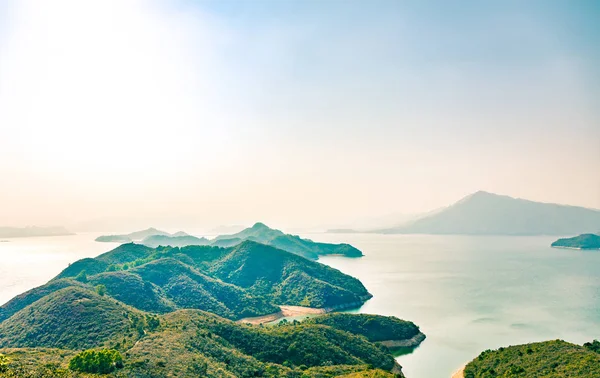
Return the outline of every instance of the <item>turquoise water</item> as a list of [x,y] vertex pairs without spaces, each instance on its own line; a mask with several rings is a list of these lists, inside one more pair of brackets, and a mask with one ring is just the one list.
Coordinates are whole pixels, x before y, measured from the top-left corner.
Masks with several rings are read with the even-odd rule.
[[[408,378],[449,378],[454,371],[486,349],[515,344],[559,338],[578,343],[600,338],[600,252],[554,249],[549,247],[554,237],[418,236],[414,235],[326,234],[304,235],[318,241],[352,243],[367,255],[361,258],[327,257],[319,261],[359,278],[374,296],[358,312],[391,315],[414,321],[428,337],[413,353],[397,357]],[[0,243],[0,303],[4,303],[15,295],[44,283],[56,275],[70,263],[84,257],[91,257],[114,248],[117,244],[93,242],[97,234],[81,234],[72,236],[41,238],[12,239],[7,243]]]
[[305,235],[316,240],[348,242],[362,250],[366,257],[353,259],[334,256],[322,258],[322,262],[360,279],[374,296],[357,312],[390,315],[414,321],[428,337],[413,353],[397,357],[408,378],[446,378],[485,349],[558,338],[577,343],[600,339],[600,252],[557,249],[548,247],[555,237],[442,236],[418,235],[381,235],[354,234],[350,235]]

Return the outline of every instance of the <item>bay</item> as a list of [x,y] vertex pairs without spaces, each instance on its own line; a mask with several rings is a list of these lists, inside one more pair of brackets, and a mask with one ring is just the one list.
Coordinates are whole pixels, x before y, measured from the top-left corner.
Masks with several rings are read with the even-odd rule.
[[549,247],[556,237],[458,236],[349,234],[345,235],[305,235],[316,239],[331,242],[348,242],[362,250],[366,255],[355,260],[336,256],[324,257],[319,261],[360,279],[374,296],[356,312],[390,315],[416,322],[428,338],[412,353],[397,358],[408,378],[426,378],[447,377],[484,350],[505,346],[554,339],[561,339],[579,344],[600,338],[600,252],[558,249]]

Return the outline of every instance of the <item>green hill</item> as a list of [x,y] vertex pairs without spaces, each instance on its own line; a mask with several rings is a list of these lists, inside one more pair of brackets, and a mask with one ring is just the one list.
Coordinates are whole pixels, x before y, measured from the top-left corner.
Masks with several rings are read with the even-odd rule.
[[[191,377],[205,376],[210,377],[334,377],[350,375],[357,377],[403,377],[399,366],[386,348],[369,342],[365,338],[324,325],[293,323],[270,327],[248,326],[223,319],[215,315],[195,310],[181,310],[157,318],[153,327],[147,326],[148,322],[143,323],[141,332],[135,331],[136,338],[121,341],[122,336],[132,332],[125,323],[122,327],[117,319],[113,319],[104,327],[111,329],[113,324],[122,332],[108,331],[96,340],[104,346],[119,351],[123,357],[123,368],[104,376],[124,377],[163,377],[168,376]],[[39,376],[81,377],[66,368],[77,351],[68,349],[27,348],[19,349],[0,349],[4,362],[2,375],[8,377]],[[73,324],[69,324],[73,332],[64,340],[87,340],[88,329],[79,329]],[[55,293],[68,301],[81,299],[98,300],[89,295],[71,297],[74,292],[62,291]],[[58,330],[54,328],[47,328],[47,338],[54,340],[64,336],[63,327]],[[44,305],[37,310],[51,313],[55,310]],[[15,338],[9,334],[10,342],[5,342],[11,347],[18,346],[11,341]],[[31,345],[38,339],[31,339],[19,345]],[[103,309],[112,313],[121,310]],[[19,317],[19,321],[26,322],[24,318]],[[55,342],[50,344],[63,345]]]
[[230,319],[235,319],[264,315],[278,311],[277,305],[299,305],[323,308],[340,308],[358,306],[371,296],[360,281],[322,264],[309,260],[288,252],[254,242],[246,241],[234,247],[224,248],[205,246],[191,246],[183,248],[160,247],[155,249],[132,243],[122,245],[95,258],[82,259],[72,264],[47,284],[23,294],[0,307],[0,320],[8,318],[16,312],[46,295],[68,286],[81,286],[93,290],[96,285],[104,285],[107,295],[139,310],[157,313],[165,313],[180,309],[198,309],[211,312]]
[[539,378],[546,377],[600,377],[600,354],[596,353],[589,348],[573,344],[560,340],[513,346],[492,351],[488,350],[483,352],[466,366],[464,376],[466,378],[509,377],[520,377],[524,378],[533,377]]
[[[173,376],[186,377],[327,377],[350,376],[402,377],[400,369],[387,347],[368,341],[380,337],[370,331],[366,316],[357,314],[357,321],[289,323],[268,327],[246,325],[229,320],[275,312],[280,304],[340,307],[360,304],[370,295],[359,281],[325,265],[273,247],[246,240],[235,247],[224,248],[205,246],[151,248],[131,243],[122,245],[93,259],[84,259],[72,264],[47,284],[17,296],[0,308],[0,377],[94,377],[69,370],[69,361],[83,349],[111,349],[123,356],[123,366],[106,376],[140,378]],[[383,320],[376,319],[380,327],[389,327]],[[402,322],[394,318],[390,329]],[[98,355],[90,352],[80,356]]]
[[305,323],[310,323],[327,325],[337,329],[355,334],[364,336],[370,341],[375,342],[389,340],[408,340],[420,334],[419,327],[412,322],[399,319],[395,317],[390,317],[378,315],[362,314],[333,313],[311,318],[306,320]]
[[86,285],[71,279],[60,279],[58,280],[54,280],[44,285],[30,290],[15,297],[0,307],[0,322],[10,317],[27,306],[50,294],[67,287],[78,286],[82,287]]
[[90,290],[73,286],[61,289],[42,298],[0,323],[0,347],[41,347],[75,349],[88,348],[99,346],[110,340],[130,332],[132,325],[130,319],[141,314],[108,297],[101,296]]
[[565,238],[559,239],[551,244],[552,247],[572,248],[581,249],[600,249],[600,235],[592,234],[582,234],[575,237],[569,238]]
[[349,257],[359,257],[363,255],[361,251],[348,244],[340,244],[320,243],[294,235],[286,234],[279,230],[272,229],[262,223],[257,223],[253,226],[245,229],[235,234],[218,236],[212,240],[203,237],[199,238],[180,231],[172,234],[152,228],[145,230],[122,235],[106,235],[98,237],[95,241],[129,243],[133,241],[142,240],[142,244],[154,248],[161,246],[181,247],[210,245],[217,247],[232,247],[239,244],[243,241],[252,241],[272,246],[316,261],[320,255],[341,255]]
[[333,244],[313,242],[312,240],[304,239],[294,235],[286,234],[279,230],[272,229],[262,223],[257,223],[250,228],[245,229],[235,234],[218,236],[213,243],[217,244],[220,240],[248,240],[276,247],[302,256],[311,259],[316,259],[321,255],[339,254],[349,257],[359,257],[363,255],[361,251],[348,244]]
[[282,305],[298,305],[322,308],[339,308],[343,306],[358,306],[371,296],[360,281],[337,270],[276,248],[250,241],[246,241],[232,249],[230,253],[214,263],[208,270],[222,280],[244,288],[257,295],[267,295],[276,303]]

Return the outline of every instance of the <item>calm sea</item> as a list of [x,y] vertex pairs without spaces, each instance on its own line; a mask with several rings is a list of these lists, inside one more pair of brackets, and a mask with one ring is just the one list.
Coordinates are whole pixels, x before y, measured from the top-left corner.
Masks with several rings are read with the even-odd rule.
[[[367,255],[362,258],[325,257],[320,261],[360,279],[374,296],[357,312],[390,315],[416,322],[427,336],[425,342],[411,353],[397,358],[408,378],[448,378],[454,371],[486,349],[515,344],[559,338],[579,344],[600,337],[600,252],[553,249],[548,246],[555,238],[551,237],[441,236],[347,234],[308,234],[303,236],[319,241],[352,243]],[[15,295],[48,281],[70,263],[84,257],[92,257],[114,248],[117,244],[93,242],[96,234],[81,234],[73,236],[40,238],[12,239],[7,243],[0,243],[0,303],[4,303]]]
[[415,322],[428,337],[423,344],[410,354],[397,358],[408,378],[446,378],[485,349],[551,339],[562,339],[580,344],[593,339],[600,339],[600,252],[549,248],[555,237],[443,236],[417,235],[310,235],[317,240],[349,242],[362,250],[366,256],[358,259],[327,257],[320,261],[360,279],[374,296],[357,312],[392,315]]

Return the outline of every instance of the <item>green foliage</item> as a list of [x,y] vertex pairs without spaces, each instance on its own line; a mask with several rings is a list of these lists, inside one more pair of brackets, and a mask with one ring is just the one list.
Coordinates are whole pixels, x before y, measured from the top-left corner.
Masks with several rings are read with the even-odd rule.
[[128,317],[133,316],[144,317],[142,313],[126,307],[122,304],[106,296],[100,296],[90,289],[85,289],[78,287],[66,287],[39,300],[33,305],[25,308],[0,324],[0,347],[52,347],[77,349],[98,347],[115,338],[131,334],[128,338],[128,343],[132,344],[137,336]]
[[87,350],[80,353],[73,357],[69,363],[69,369],[86,373],[107,374],[119,368],[123,368],[123,359],[120,353],[115,350],[103,349],[98,351],[92,350]]
[[310,323],[327,325],[337,329],[355,334],[364,336],[370,341],[374,342],[388,340],[406,340],[411,338],[420,333],[418,326],[411,322],[402,320],[395,317],[390,317],[378,315],[337,313],[332,313],[308,319],[303,323]]
[[579,249],[600,249],[600,235],[592,234],[582,234],[576,237],[559,239],[551,244],[552,247],[581,248]]
[[597,353],[600,353],[600,341],[596,340],[592,341],[594,342],[586,342],[584,345],[584,347],[588,348],[588,349]]
[[30,290],[15,297],[0,307],[0,322],[8,318],[29,305],[46,296],[61,289],[72,286],[79,287],[84,287],[85,285],[77,281],[70,279],[59,279],[57,280],[53,280],[42,286]]
[[106,286],[102,284],[95,286],[96,292],[97,294],[101,296],[104,296],[106,293]]
[[[25,293],[0,307],[0,348],[35,348],[20,352],[2,350],[10,360],[7,377],[83,377],[91,371],[104,372],[117,363],[99,348],[120,351],[127,360],[123,368],[109,373],[116,377],[208,376],[227,377],[328,377],[359,373],[378,375],[394,366],[394,358],[385,347],[370,342],[356,329],[354,334],[338,324],[294,323],[271,327],[241,325],[213,314],[232,319],[268,314],[280,309],[271,303],[324,307],[345,306],[362,303],[370,295],[359,281],[336,270],[293,254],[254,242],[245,242],[233,248],[203,247],[172,248],[164,247],[152,249],[134,244],[126,244],[95,259],[87,259],[74,263],[48,284]],[[95,348],[73,357],[77,350]],[[208,310],[212,314],[190,309]],[[61,348],[65,351],[45,348]]]
[[252,241],[272,246],[303,257],[316,260],[320,255],[337,254],[344,255],[348,257],[359,257],[363,255],[361,251],[347,244],[338,244],[320,243],[294,235],[286,234],[278,230],[272,229],[260,222],[251,227],[232,235],[222,235],[216,238],[215,244],[222,240],[234,240],[236,245],[243,240]]
[[545,342],[513,346],[493,351],[487,350],[483,352],[466,366],[464,376],[469,378],[518,377],[522,378],[535,377],[600,377],[600,356],[588,348],[558,340]]
[[[223,248],[203,246],[180,248],[161,247],[153,249],[135,244],[125,244],[94,259],[85,259],[73,264],[51,282],[64,282],[55,289],[66,286],[68,278],[76,277],[77,281],[68,280],[71,285],[76,281],[81,287],[105,285],[105,294],[137,309],[155,313],[164,313],[180,309],[198,309],[211,312],[230,319],[236,319],[264,315],[279,311],[277,305],[298,305],[321,308],[345,308],[359,305],[371,296],[358,280],[327,266],[269,246],[247,241],[233,248]],[[0,319],[13,315],[3,305],[0,309]],[[16,299],[11,305],[17,310],[27,306]],[[50,285],[47,289],[39,294],[49,294]],[[91,268],[94,274],[88,275]]]
[[0,354],[0,373],[5,372],[8,370],[8,367],[10,360],[8,357],[2,354]]
[[85,283],[89,280],[87,280],[87,275],[85,270],[82,270],[75,278],[75,280],[80,282]]
[[254,242],[247,241],[231,249],[230,253],[221,259],[213,263],[208,271],[224,281],[243,287],[255,295],[270,297],[275,304],[298,305],[309,302],[311,307],[320,307],[335,308],[352,305],[358,306],[371,296],[360,281],[337,270],[275,248]]

